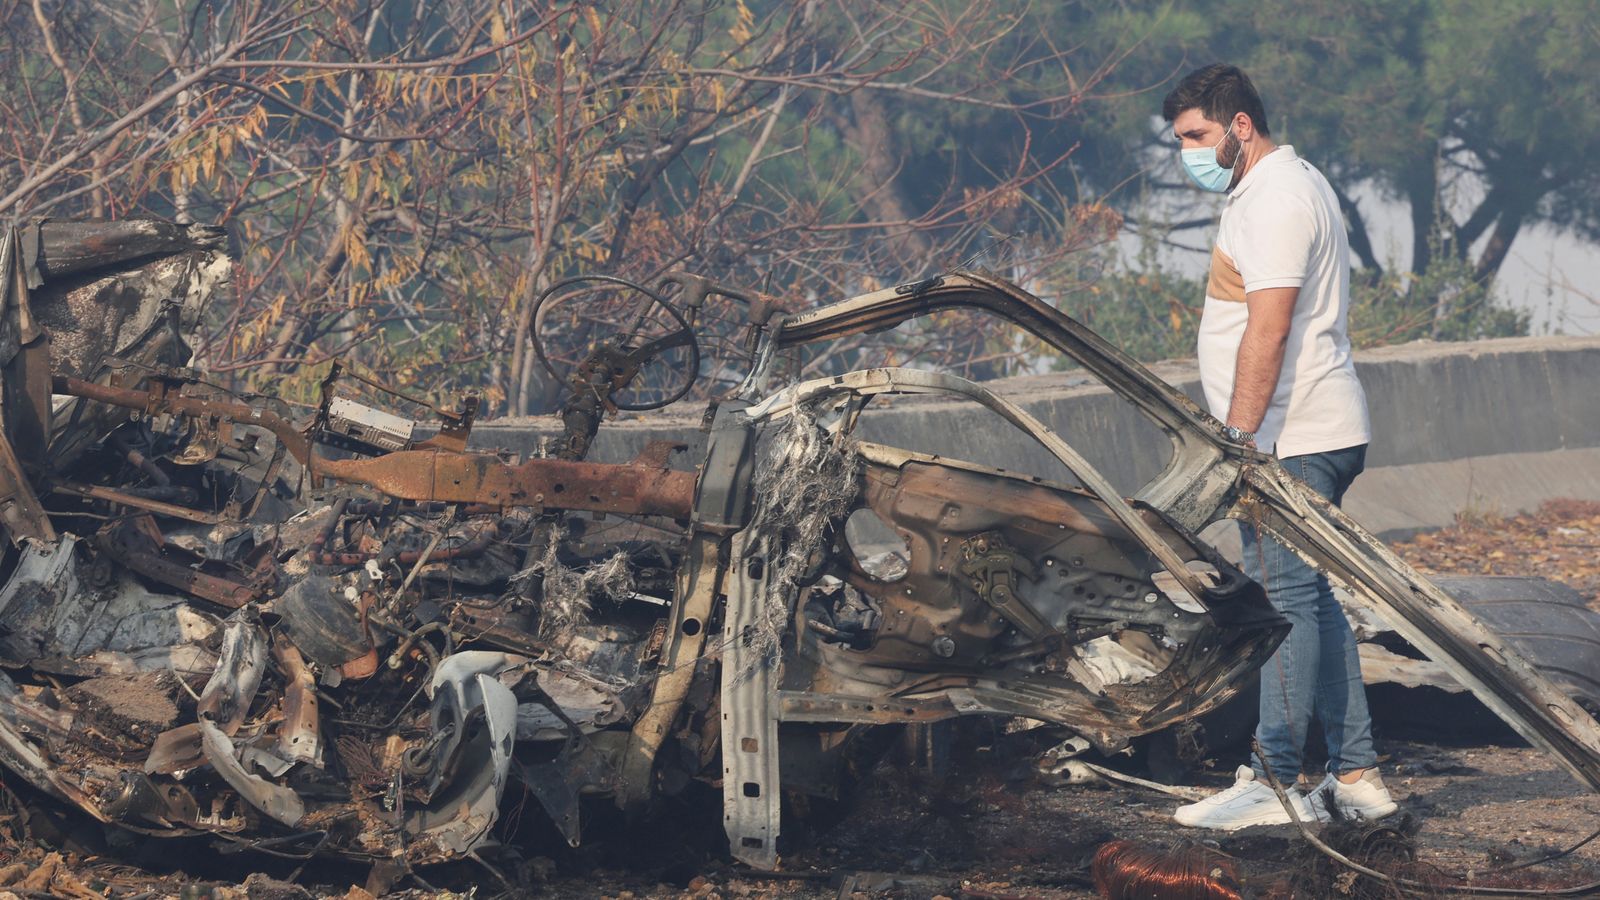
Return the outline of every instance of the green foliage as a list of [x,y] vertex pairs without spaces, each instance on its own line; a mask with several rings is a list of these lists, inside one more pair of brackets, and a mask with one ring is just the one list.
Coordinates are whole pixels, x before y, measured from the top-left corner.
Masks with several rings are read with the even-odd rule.
[[1104,272],[1067,297],[1060,308],[1135,358],[1145,362],[1194,357],[1197,331],[1205,293],[1205,279],[1185,276],[1159,260],[1154,240],[1146,239],[1133,260],[1123,260],[1115,249],[1099,253]]
[[1529,334],[1530,314],[1496,303],[1491,285],[1475,277],[1473,267],[1454,253],[1436,253],[1428,269],[1419,275],[1408,273],[1360,271],[1353,275],[1349,327],[1353,346],[1359,349],[1428,338],[1447,341],[1463,341]]

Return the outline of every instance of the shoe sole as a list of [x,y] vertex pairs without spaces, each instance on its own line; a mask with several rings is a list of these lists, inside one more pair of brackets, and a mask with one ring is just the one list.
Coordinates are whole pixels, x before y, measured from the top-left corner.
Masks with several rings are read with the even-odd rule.
[[1347,817],[1367,821],[1373,821],[1394,814],[1399,808],[1397,804],[1392,802],[1382,807],[1372,808],[1340,807],[1340,812]]
[[[1260,816],[1244,821],[1231,821],[1227,823],[1219,823],[1203,821],[1193,822],[1187,822],[1175,816],[1174,820],[1179,824],[1189,827],[1232,832],[1251,827],[1292,824],[1291,818],[1281,814]],[[1314,822],[1314,818],[1306,815],[1301,821]]]

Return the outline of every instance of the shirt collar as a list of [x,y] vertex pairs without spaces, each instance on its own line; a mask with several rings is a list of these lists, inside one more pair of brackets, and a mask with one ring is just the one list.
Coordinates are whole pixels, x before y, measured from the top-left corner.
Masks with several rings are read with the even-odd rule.
[[1229,194],[1230,198],[1237,198],[1251,185],[1260,171],[1264,168],[1271,165],[1278,165],[1296,160],[1297,156],[1292,145],[1284,144],[1277,147],[1259,160]]

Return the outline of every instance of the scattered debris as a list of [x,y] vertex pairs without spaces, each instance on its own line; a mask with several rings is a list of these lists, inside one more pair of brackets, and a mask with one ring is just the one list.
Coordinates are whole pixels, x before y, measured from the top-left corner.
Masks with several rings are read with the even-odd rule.
[[[1101,752],[1218,707],[1267,659],[1287,628],[1257,586],[1195,535],[1221,517],[1249,518],[1328,570],[1410,642],[1586,784],[1600,787],[1600,727],[1505,641],[1265,456],[1224,442],[1213,418],[1082,326],[1011,284],[961,272],[783,317],[766,300],[750,304],[750,377],[711,410],[707,453],[694,470],[670,467],[670,447],[649,448],[629,465],[585,461],[603,415],[665,349],[696,346],[688,315],[672,335],[641,335],[622,327],[563,378],[570,388],[558,457],[522,460],[467,448],[479,402],[470,396],[419,421],[367,404],[369,392],[403,393],[331,366],[316,413],[299,422],[275,399],[233,396],[190,367],[189,334],[227,266],[215,229],[136,222],[34,224],[7,232],[0,334],[0,528],[18,549],[0,576],[0,763],[35,788],[107,825],[156,838],[202,835],[291,859],[329,856],[374,863],[373,886],[426,864],[465,860],[506,880],[484,857],[526,796],[573,847],[600,801],[633,813],[699,786],[719,789],[732,856],[761,870],[776,867],[785,796],[836,797],[845,778],[869,769],[898,726],[971,715],[1022,716],[1067,727]],[[1130,501],[1068,444],[1021,409],[963,378],[904,369],[869,369],[766,390],[777,351],[879,328],[953,307],[986,312],[1022,327],[1071,357],[1159,424],[1176,448],[1170,467]],[[874,398],[897,393],[946,393],[984,404],[1014,431],[995,438],[1038,441],[1075,477],[1077,487],[856,440],[856,425]],[[870,566],[844,524],[869,510],[906,543],[898,567]]]
[[1417,824],[1408,814],[1393,822],[1340,821],[1325,829],[1322,837],[1334,850],[1353,862],[1390,878],[1412,883],[1420,887],[1406,890],[1358,871],[1308,847],[1302,853],[1295,885],[1298,896],[1340,896],[1363,900],[1388,900],[1414,896],[1426,896],[1449,881],[1436,866],[1419,861],[1415,839]]
[[1482,513],[1459,516],[1454,527],[1421,534],[1396,544],[1394,550],[1426,574],[1549,577],[1558,570],[1560,580],[1592,602],[1600,595],[1600,502],[1565,499],[1547,501],[1532,513],[1509,515]]

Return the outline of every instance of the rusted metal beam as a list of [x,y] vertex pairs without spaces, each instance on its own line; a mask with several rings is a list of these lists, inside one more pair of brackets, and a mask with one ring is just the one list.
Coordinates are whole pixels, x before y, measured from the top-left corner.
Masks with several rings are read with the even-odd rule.
[[312,473],[366,486],[398,499],[506,506],[524,506],[687,518],[691,512],[696,476],[694,472],[636,466],[535,459],[514,467],[486,454],[462,454],[433,450],[399,451],[371,459],[331,460],[317,458]]
[[305,465],[312,459],[311,441],[291,423],[273,413],[242,403],[185,396],[181,393],[162,390],[148,391],[108,386],[68,376],[55,376],[52,386],[54,393],[80,397],[111,405],[142,411],[147,414],[175,413],[196,418],[211,418],[260,427],[272,433],[295,458]]
[[298,649],[290,641],[280,640],[272,644],[271,653],[285,679],[285,685],[282,704],[284,718],[279,728],[277,747],[278,755],[287,760],[317,764],[320,756],[321,738],[315,678]]
[[141,497],[107,487],[66,482],[52,486],[53,492],[63,495],[102,500],[113,504],[204,524],[216,525],[228,520],[224,516],[170,503]]
[[533,459],[519,466],[508,465],[494,456],[435,448],[400,451],[369,459],[331,460],[314,453],[310,439],[282,417],[246,404],[189,397],[176,392],[135,390],[108,386],[71,377],[56,377],[54,391],[153,414],[174,413],[200,418],[210,417],[267,429],[314,475],[364,485],[398,499],[475,504],[492,507],[520,506],[687,518],[692,508],[697,473],[654,467]]
[[96,546],[113,559],[139,574],[226,607],[236,609],[262,596],[262,591],[255,587],[198,571],[164,556],[161,548],[138,528],[124,522],[100,532],[95,539]]

